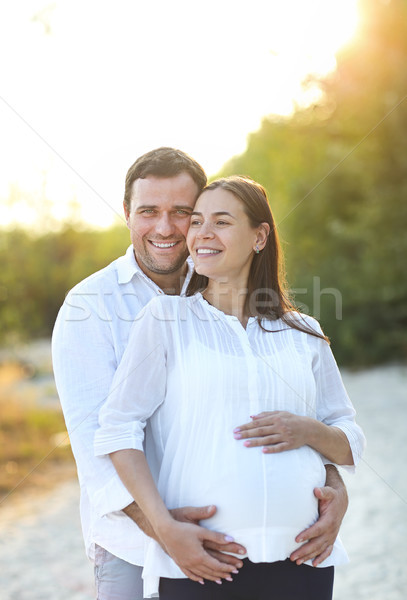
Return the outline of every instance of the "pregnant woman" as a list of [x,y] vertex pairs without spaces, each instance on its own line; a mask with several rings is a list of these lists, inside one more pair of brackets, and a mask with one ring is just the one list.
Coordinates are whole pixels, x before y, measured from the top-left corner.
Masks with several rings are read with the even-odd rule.
[[[144,568],[145,596],[152,597],[160,593],[161,600],[206,599],[275,600],[329,600],[332,596],[334,566],[347,562],[346,552],[338,538],[329,557],[318,567],[292,562],[287,558],[299,546],[294,537],[318,519],[318,503],[312,490],[325,484],[325,462],[354,467],[364,448],[364,435],[354,420],[355,412],[345,390],[327,340],[316,321],[293,310],[283,284],[278,237],[264,188],[247,178],[233,177],[212,182],[199,196],[192,217],[187,243],[196,269],[185,297],[165,296],[152,299],[134,325],[124,357],[116,373],[109,397],[100,414],[100,426],[95,439],[96,454],[109,454],[121,478],[152,525],[157,538],[146,541]],[[210,530],[224,532],[248,550],[240,571],[213,582],[210,573],[210,556],[204,551],[199,526],[175,521],[167,509],[208,503],[217,505],[215,516],[202,524]],[[260,448],[246,448],[242,432],[235,426],[260,413],[267,413],[269,428],[275,444],[271,452],[262,452]]]

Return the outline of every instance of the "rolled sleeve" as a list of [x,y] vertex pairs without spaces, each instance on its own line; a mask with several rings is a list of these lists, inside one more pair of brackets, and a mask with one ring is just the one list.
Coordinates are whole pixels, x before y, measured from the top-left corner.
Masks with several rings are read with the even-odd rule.
[[133,498],[116,473],[115,476],[102,487],[97,490],[93,495],[93,504],[97,517],[103,517],[111,513],[117,512],[122,510],[133,503]]
[[112,415],[108,410],[105,415],[100,421],[104,424],[96,431],[94,445],[95,455],[100,456],[109,454],[113,452],[125,449],[134,449],[143,451],[144,431],[145,423],[139,421],[119,424],[115,426],[110,423]]
[[[353,474],[362,456],[366,442],[362,429],[355,421],[356,412],[343,384],[339,370],[329,344],[325,341],[314,337],[311,342],[316,345],[316,350],[313,368],[316,385],[317,400],[316,404],[317,410],[317,419],[326,424],[340,429],[347,437],[351,449],[354,465],[336,465]],[[322,332],[319,326],[315,320],[312,326],[320,332]],[[329,461],[324,458],[324,464],[334,464]]]

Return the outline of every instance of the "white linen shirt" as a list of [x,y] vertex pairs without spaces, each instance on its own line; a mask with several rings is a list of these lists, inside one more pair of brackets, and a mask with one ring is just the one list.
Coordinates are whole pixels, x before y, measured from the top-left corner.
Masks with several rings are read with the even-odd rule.
[[[230,535],[247,548],[248,556],[253,562],[269,562],[286,559],[298,546],[294,537],[318,519],[318,503],[313,493],[315,486],[324,486],[326,474],[321,455],[308,446],[276,454],[263,454],[260,448],[247,448],[233,437],[233,428],[250,420],[250,416],[263,411],[283,410],[311,417],[339,428],[347,435],[356,465],[364,448],[364,435],[354,419],[355,412],[343,386],[337,366],[329,346],[324,340],[289,327],[280,321],[262,321],[271,332],[262,331],[256,319],[251,318],[245,330],[236,317],[226,315],[212,306],[198,294],[192,297],[160,297],[151,301],[133,326],[128,345],[114,378],[110,394],[99,415],[100,427],[95,436],[95,453],[101,455],[127,448],[143,450],[144,429],[148,420],[151,427],[154,456],[147,456],[160,493],[167,507],[213,504],[218,507],[215,516],[203,522],[205,527]],[[144,566],[145,596],[156,595],[159,576],[184,578],[181,571],[154,540],[147,540]],[[331,555],[321,566],[337,565],[348,561],[346,553],[338,538]],[[314,319],[303,316],[315,330],[322,331]]]
[[[108,396],[113,377],[125,349],[132,325],[141,309],[154,297],[164,292],[144,274],[135,260],[132,245],[125,254],[103,269],[82,281],[69,292],[59,312],[53,332],[52,348],[54,375],[74,455],[76,460],[81,494],[80,504],[81,522],[87,553],[90,558],[94,559],[94,543],[98,544],[116,556],[131,563],[141,565],[143,560],[144,535],[133,521],[120,510],[129,505],[133,500],[121,481],[108,457],[95,457],[93,445],[95,432],[98,426],[98,412]],[[183,287],[184,291],[192,271],[189,263],[187,278]]]

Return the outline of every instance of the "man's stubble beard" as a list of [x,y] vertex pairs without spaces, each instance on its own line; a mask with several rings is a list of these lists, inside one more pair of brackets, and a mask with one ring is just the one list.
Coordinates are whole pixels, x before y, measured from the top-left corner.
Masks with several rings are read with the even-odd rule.
[[139,262],[150,271],[154,273],[162,275],[165,274],[172,274],[182,269],[185,264],[186,260],[189,255],[188,249],[179,258],[175,260],[174,264],[166,267],[161,266],[159,262],[152,257],[147,250],[146,244],[144,244],[145,251],[143,256],[137,255],[135,252],[136,260]]

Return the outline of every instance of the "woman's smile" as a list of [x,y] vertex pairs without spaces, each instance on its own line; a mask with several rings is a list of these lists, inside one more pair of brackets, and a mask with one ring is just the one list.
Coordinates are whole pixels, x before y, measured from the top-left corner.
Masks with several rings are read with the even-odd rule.
[[242,275],[247,278],[253,256],[253,250],[256,239],[256,230],[252,227],[240,201],[229,191],[221,189],[203,192],[199,198],[192,214],[190,227],[187,237],[187,243],[198,274],[204,275],[212,279],[225,279],[230,283],[237,277],[242,281]]

